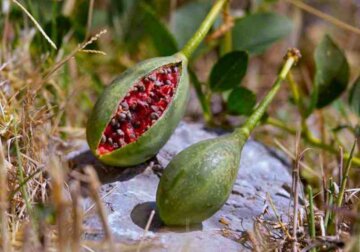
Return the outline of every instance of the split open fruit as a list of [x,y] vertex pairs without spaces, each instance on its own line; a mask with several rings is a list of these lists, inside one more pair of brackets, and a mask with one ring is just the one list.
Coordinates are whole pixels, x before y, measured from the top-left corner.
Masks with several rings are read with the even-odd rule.
[[150,59],[142,62],[124,73],[107,88],[98,100],[89,120],[87,128],[87,138],[91,149],[98,158],[105,163],[117,166],[130,166],[143,162],[155,155],[160,148],[165,144],[183,115],[185,110],[189,92],[189,83],[187,69],[187,59],[179,53],[174,56]]
[[110,85],[104,91],[98,99],[88,121],[86,132],[88,144],[94,155],[104,163],[115,166],[130,166],[139,164],[154,156],[168,140],[184,114],[189,94],[189,80],[187,68],[188,59],[204,38],[227,0],[217,0],[198,30],[179,53],[166,57],[153,58],[139,63],[123,73]]

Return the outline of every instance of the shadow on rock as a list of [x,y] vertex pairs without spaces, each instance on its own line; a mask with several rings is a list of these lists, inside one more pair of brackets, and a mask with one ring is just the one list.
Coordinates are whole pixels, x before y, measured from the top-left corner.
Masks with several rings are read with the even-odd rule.
[[112,183],[112,182],[129,180],[139,174],[143,172],[148,166],[150,162],[155,161],[153,159],[143,164],[131,167],[121,167],[109,166],[102,163],[92,154],[90,150],[88,150],[77,155],[73,157],[68,160],[70,168],[81,172],[86,166],[93,166],[97,173],[100,181],[103,184]]
[[131,218],[134,223],[135,224],[143,229],[145,229],[147,223],[151,214],[152,210],[155,210],[155,214],[153,219],[150,225],[149,230],[155,232],[169,231],[181,233],[193,231],[202,230],[202,224],[193,225],[186,227],[169,227],[164,224],[159,217],[155,202],[145,202],[135,206],[131,212]]

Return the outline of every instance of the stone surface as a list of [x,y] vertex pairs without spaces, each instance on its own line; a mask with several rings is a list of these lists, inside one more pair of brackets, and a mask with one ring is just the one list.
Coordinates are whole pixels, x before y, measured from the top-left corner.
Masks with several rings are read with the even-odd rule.
[[[266,210],[265,219],[276,220],[274,215],[266,200],[266,193],[270,194],[279,214],[285,220],[291,207],[288,189],[291,185],[291,176],[289,172],[289,165],[286,160],[280,157],[281,153],[275,152],[256,142],[249,139],[243,150],[238,177],[230,197],[224,206],[215,215],[198,226],[193,226],[185,228],[171,228],[163,226],[156,214],[146,235],[142,251],[217,251],[221,250],[228,251],[237,251],[246,249],[246,247],[237,241],[244,231],[252,229],[254,218],[262,214]],[[159,181],[158,175],[175,154],[192,144],[201,140],[216,137],[215,133],[204,130],[200,124],[191,124],[182,122],[178,127],[172,137],[155,158],[146,164],[130,168],[120,168],[106,167],[97,162],[88,150],[86,145],[77,152],[72,153],[67,157],[74,168],[80,168],[89,164],[95,167],[103,184],[101,188],[101,196],[107,210],[110,228],[116,240],[126,244],[137,244],[143,237],[145,227],[151,212],[155,207],[155,198],[157,185]],[[101,239],[103,234],[102,226],[90,199],[85,199],[84,208],[89,209],[85,217],[85,226],[92,231],[85,234],[85,239]]]

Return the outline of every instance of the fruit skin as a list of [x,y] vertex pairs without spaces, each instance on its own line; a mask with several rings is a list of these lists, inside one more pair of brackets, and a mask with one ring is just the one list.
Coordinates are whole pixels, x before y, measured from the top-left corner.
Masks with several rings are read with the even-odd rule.
[[298,61],[301,56],[300,52],[296,48],[289,49],[285,57],[286,60],[272,87],[247,120],[242,127],[235,129],[232,134],[210,140],[202,141],[187,148],[175,156],[166,168],[161,179],[158,187],[156,201],[160,217],[166,225],[174,225],[181,226],[199,223],[213,215],[226,201],[230,194],[238,172],[241,153],[244,145],[247,139],[252,131],[260,121],[280,88],[281,84],[288,74],[292,66]]
[[[179,53],[172,56],[153,58],[148,60],[142,61],[126,71],[113,81],[113,83],[107,87],[97,101],[88,122],[86,132],[88,144],[93,154],[101,161],[106,164],[116,166],[132,166],[144,162],[155,155],[159,150],[168,140],[185,112],[187,102],[189,98],[189,79],[187,69],[188,60],[183,54]],[[143,134],[134,142],[126,145],[108,154],[100,155],[96,151],[104,130],[112,116],[115,112],[120,102],[133,86],[136,82],[154,70],[162,66],[177,62],[182,62],[180,79],[174,96],[172,101],[159,119]]]
[[159,184],[156,197],[157,206],[160,217],[165,224],[171,226],[181,226],[200,223],[212,216],[215,212],[219,210],[229,197],[231,190],[236,179],[239,167],[241,150],[248,136],[240,137],[242,143],[239,143],[239,138],[231,134],[226,136],[199,142],[177,154],[165,169]]

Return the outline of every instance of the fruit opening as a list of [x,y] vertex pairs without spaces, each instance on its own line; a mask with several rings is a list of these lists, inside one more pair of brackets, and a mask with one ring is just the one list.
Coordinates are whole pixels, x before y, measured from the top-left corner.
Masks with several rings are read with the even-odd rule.
[[111,152],[137,140],[143,134],[160,118],[168,106],[174,96],[181,74],[181,63],[175,63],[162,66],[153,71],[134,84],[130,90],[120,102],[115,113],[111,118],[102,135],[97,151],[100,156]]

